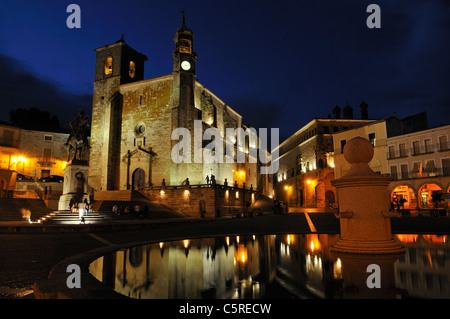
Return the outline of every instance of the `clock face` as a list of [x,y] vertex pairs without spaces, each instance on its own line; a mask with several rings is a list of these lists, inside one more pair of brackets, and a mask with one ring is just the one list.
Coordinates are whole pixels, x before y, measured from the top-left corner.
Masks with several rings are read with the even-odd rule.
[[187,61],[183,61],[181,64],[182,69],[187,71],[188,70],[191,68],[191,64]]

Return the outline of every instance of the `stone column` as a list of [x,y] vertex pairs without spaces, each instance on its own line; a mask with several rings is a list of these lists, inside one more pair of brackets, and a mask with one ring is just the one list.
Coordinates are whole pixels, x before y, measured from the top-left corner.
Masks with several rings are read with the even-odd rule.
[[332,185],[337,189],[340,212],[336,216],[340,218],[341,238],[330,248],[334,252],[362,254],[394,254],[403,253],[405,249],[393,239],[391,232],[389,209],[390,200],[387,188],[392,178],[379,175],[373,172],[368,165],[374,154],[373,146],[368,140],[360,137],[355,137],[348,141],[344,148],[344,157],[351,165],[349,172],[341,178],[332,181]]

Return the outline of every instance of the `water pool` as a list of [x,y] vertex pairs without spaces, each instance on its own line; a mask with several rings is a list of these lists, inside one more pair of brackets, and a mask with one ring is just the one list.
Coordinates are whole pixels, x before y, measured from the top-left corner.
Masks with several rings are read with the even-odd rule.
[[[395,235],[394,238],[406,247],[406,253],[398,255],[337,255],[330,252],[330,248],[340,235],[315,234],[285,235],[276,235],[256,235],[230,236],[163,242],[134,247],[117,251],[96,259],[90,264],[89,271],[94,277],[119,293],[132,298],[141,299],[188,299],[211,298],[249,299],[280,298],[438,298],[450,299],[450,253],[446,235]],[[379,266],[378,271],[368,268],[369,264]],[[380,287],[372,286],[378,282]]]

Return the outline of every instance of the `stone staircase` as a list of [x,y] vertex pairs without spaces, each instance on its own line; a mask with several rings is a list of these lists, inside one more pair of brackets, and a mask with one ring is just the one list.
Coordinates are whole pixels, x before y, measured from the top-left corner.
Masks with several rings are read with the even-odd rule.
[[22,208],[28,208],[31,212],[31,220],[33,221],[38,219],[50,213],[44,201],[40,199],[16,198],[12,198],[8,199],[0,199],[0,221],[22,221],[22,216],[20,210]]
[[69,211],[57,211],[48,214],[40,218],[38,221],[43,224],[77,224],[81,223],[90,224],[109,221],[118,218],[111,212],[93,212],[83,216],[82,220],[77,213],[72,213]]

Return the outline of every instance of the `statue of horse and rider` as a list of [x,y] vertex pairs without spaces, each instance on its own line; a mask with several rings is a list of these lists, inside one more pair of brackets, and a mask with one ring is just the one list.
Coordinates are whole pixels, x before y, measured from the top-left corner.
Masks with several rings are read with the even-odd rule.
[[[70,123],[71,128],[72,130],[65,145],[67,146],[68,154],[68,162],[75,160],[86,160],[86,151],[90,148],[88,139],[89,133],[88,127],[89,125],[89,120],[82,109],[78,114]],[[78,158],[76,157],[78,153]]]

